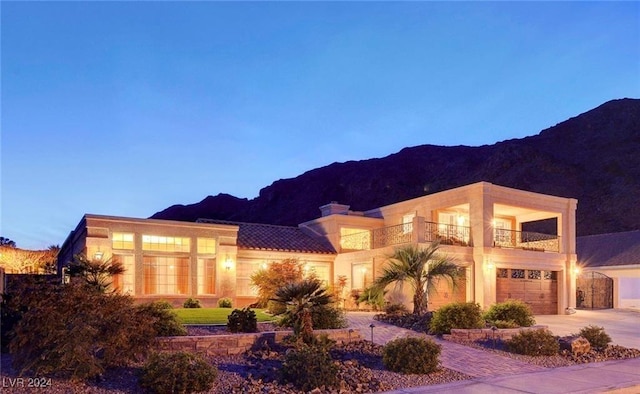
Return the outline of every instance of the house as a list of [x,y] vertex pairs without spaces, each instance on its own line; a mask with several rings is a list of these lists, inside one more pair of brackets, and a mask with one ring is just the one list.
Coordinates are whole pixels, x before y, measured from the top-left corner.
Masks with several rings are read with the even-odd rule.
[[[456,289],[451,289],[443,283],[429,301],[430,310],[455,300],[478,302],[483,307],[508,299],[520,299],[528,303],[537,314],[557,314],[576,305],[575,199],[545,195],[481,182],[365,211],[351,211],[348,205],[333,202],[320,207],[321,217],[292,227],[201,219],[194,223],[162,220],[85,215],[64,243],[59,254],[60,270],[77,252],[96,257],[112,256],[123,262],[127,272],[116,280],[116,287],[140,300],[164,299],[179,303],[189,297],[196,297],[207,306],[222,297],[232,297],[238,306],[252,303],[256,294],[250,285],[250,275],[274,261],[295,257],[327,284],[333,284],[339,276],[347,276],[347,290],[363,289],[372,282],[394,248],[408,244],[427,246],[433,241],[440,241],[440,251],[455,259],[464,275],[464,282]],[[411,303],[406,290],[391,290],[387,297],[396,302]],[[542,222],[550,228],[546,233],[529,230]]]
[[578,307],[594,309],[599,308],[629,308],[640,309],[640,230],[624,232],[584,236],[576,238],[576,244],[578,263],[582,271],[577,280],[577,293]]

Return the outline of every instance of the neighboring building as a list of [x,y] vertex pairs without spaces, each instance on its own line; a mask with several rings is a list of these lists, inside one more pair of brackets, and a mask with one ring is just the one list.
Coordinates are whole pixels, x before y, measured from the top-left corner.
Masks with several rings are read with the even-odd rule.
[[578,307],[589,308],[629,308],[640,309],[640,230],[578,237],[576,241],[578,264],[582,270],[577,282],[577,291]]
[[[63,244],[59,257],[59,268],[69,262],[74,254],[113,256],[123,262],[128,271],[115,281],[119,288],[141,300],[162,298],[178,303],[189,297],[196,297],[209,306],[222,297],[232,297],[239,306],[255,301],[255,290],[250,287],[250,275],[273,261],[296,258],[329,285],[343,275],[348,278],[347,290],[362,289],[371,283],[395,247],[411,243],[425,246],[436,240],[441,242],[441,251],[454,258],[465,274],[464,284],[454,291],[443,285],[428,303],[431,310],[454,300],[479,302],[483,307],[511,298],[525,300],[537,314],[558,314],[575,305],[575,220],[576,200],[523,191],[481,182],[362,212],[349,211],[349,206],[333,202],[321,207],[321,217],[292,227],[201,219],[195,223],[148,219],[139,219],[86,215]],[[556,227],[548,234],[523,231],[531,222],[552,221]],[[411,300],[407,293],[391,291],[387,298],[409,304]]]

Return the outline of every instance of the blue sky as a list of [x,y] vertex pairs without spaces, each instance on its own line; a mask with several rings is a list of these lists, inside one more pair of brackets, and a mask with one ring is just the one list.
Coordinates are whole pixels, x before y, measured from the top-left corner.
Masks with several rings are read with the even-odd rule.
[[22,248],[41,248],[61,243],[85,213],[146,217],[175,203],[189,204],[222,192],[250,199],[274,181],[332,163],[386,156],[405,147],[424,144],[477,146],[531,135],[615,98],[640,97],[640,3],[636,2],[295,2],[270,3],[170,2],[4,2],[0,2],[1,30],[1,172],[0,235],[13,239]]

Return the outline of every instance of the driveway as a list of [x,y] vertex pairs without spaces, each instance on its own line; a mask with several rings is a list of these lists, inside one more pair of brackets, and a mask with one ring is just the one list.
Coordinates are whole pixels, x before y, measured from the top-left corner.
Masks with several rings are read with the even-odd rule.
[[603,310],[577,310],[575,314],[569,315],[535,315],[536,324],[548,326],[551,332],[555,335],[563,336],[579,332],[580,329],[589,325],[593,325],[604,327],[605,331],[612,339],[612,343],[626,347],[640,349],[640,311],[628,309],[607,309]]

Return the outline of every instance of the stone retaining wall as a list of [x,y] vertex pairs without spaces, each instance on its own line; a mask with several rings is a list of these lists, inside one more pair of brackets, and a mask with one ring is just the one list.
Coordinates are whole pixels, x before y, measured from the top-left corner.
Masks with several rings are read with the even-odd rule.
[[[265,344],[272,345],[276,343],[281,343],[285,337],[293,333],[290,331],[275,331],[271,332],[249,333],[222,335],[190,336],[160,337],[156,339],[156,350],[164,352],[171,352],[184,351],[209,355],[230,355],[242,353],[252,348],[262,348]],[[344,343],[361,339],[360,331],[357,329],[334,329],[330,330],[314,330],[314,334],[319,335],[326,334],[330,339]]]
[[494,332],[491,328],[477,329],[452,329],[450,335],[444,335],[445,338],[464,340],[472,340],[470,341],[489,339],[498,339],[507,340],[512,338],[516,334],[522,331],[527,331],[541,329],[548,329],[548,326],[544,325],[536,325],[536,326],[506,329],[498,329]]

